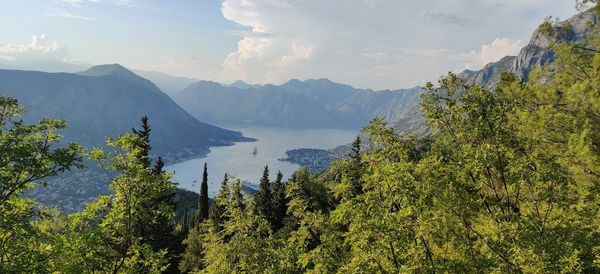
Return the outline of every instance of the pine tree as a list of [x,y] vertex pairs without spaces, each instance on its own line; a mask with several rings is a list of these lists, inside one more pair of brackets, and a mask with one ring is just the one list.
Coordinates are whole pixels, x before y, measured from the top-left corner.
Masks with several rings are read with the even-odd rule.
[[269,177],[269,171],[268,166],[265,166],[261,180],[260,178],[259,189],[255,196],[255,213],[260,216],[261,216],[267,220],[272,221],[273,217],[273,205],[271,189]]
[[204,167],[202,180],[200,189],[199,202],[198,200],[197,222],[198,224],[202,222],[208,218],[209,212],[208,186],[208,181],[207,164],[205,163]]
[[148,123],[148,118],[145,114],[141,119],[141,130],[132,129],[132,131],[137,138],[136,141],[137,146],[141,148],[138,154],[138,156],[145,167],[148,168],[152,165],[149,156],[149,151],[151,150],[150,139],[150,132],[151,130]]
[[161,157],[159,156],[155,163],[155,164],[153,168],[153,174],[158,175],[156,174],[160,174],[164,172],[163,167],[164,169],[164,163]]
[[273,196],[273,217],[272,228],[274,231],[282,228],[284,223],[285,216],[286,218],[288,202],[286,196],[286,186],[282,179],[283,179],[283,175],[282,175],[281,171],[278,171],[275,182],[274,181],[272,194]]
[[[150,135],[151,129],[149,125],[147,116],[141,117],[141,129],[137,130],[133,129],[133,144],[137,159],[145,171],[149,173],[150,179],[136,187],[136,190],[140,195],[149,197],[140,204],[139,215],[140,220],[135,225],[135,229],[142,239],[142,243],[146,243],[152,246],[156,250],[164,249],[168,250],[169,255],[172,256],[174,251],[174,246],[177,242],[174,235],[175,227],[174,214],[176,205],[175,200],[175,186],[170,180],[170,175],[163,172],[164,163],[160,157],[152,168],[149,155],[151,149],[150,140]],[[166,210],[165,214],[154,214],[154,211]]]
[[362,171],[361,152],[361,141],[360,136],[357,136],[355,140],[352,144],[352,151],[350,155],[350,166],[347,170],[354,190],[354,195],[358,195],[363,192],[361,180]]
[[223,215],[225,208],[224,208],[227,203],[229,199],[229,177],[227,173],[225,173],[224,178],[221,184],[221,188],[211,207],[209,211],[209,217],[212,221],[218,227],[223,223],[224,219]]

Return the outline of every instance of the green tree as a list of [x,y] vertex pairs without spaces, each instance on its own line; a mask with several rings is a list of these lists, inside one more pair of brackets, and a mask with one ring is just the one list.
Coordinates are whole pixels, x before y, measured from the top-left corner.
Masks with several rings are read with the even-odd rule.
[[273,216],[273,198],[269,176],[269,171],[268,166],[265,166],[262,176],[260,180],[258,192],[254,196],[254,207],[256,215],[261,217],[270,222],[272,222]]
[[204,167],[202,179],[200,190],[200,194],[198,203],[197,222],[200,223],[205,220],[209,217],[209,209],[208,186],[208,176],[207,165],[205,162]]
[[80,154],[83,150],[81,146],[74,144],[58,144],[62,137],[56,132],[66,127],[66,123],[62,121],[53,119],[45,119],[36,124],[30,125],[25,124],[19,117],[25,113],[25,109],[13,98],[0,96],[0,272],[6,273],[33,272],[48,272],[47,258],[54,250],[44,242],[42,237],[47,235],[32,222],[32,218],[44,218],[45,214],[37,208],[35,201],[21,196],[26,190],[38,185],[46,186],[45,178],[57,175],[74,167],[79,168],[83,167]]
[[[150,181],[145,185],[138,185],[137,189],[143,197],[149,191],[148,199],[144,200],[139,212],[141,220],[138,221],[136,229],[142,237],[142,243],[148,243],[155,250],[166,250],[171,260],[171,268],[175,267],[175,250],[178,242],[175,236],[175,224],[174,215],[170,214],[175,212],[176,203],[175,198],[176,185],[169,180],[162,170],[164,163],[160,157],[152,168],[149,154],[151,149],[150,140],[150,134],[151,130],[147,116],[141,117],[141,128],[138,130],[133,129],[134,135],[134,143],[138,151],[138,157],[144,168],[150,170],[152,179],[157,179],[159,180]],[[162,212],[168,214],[156,214],[156,212]]]
[[119,149],[122,153],[108,154],[98,149],[94,149],[89,153],[92,158],[121,173],[108,186],[115,194],[108,196],[101,196],[98,201],[87,205],[84,211],[69,215],[69,228],[66,233],[62,267],[79,268],[81,272],[107,272],[118,273],[141,272],[162,272],[167,270],[172,256],[169,245],[165,240],[170,239],[173,233],[171,224],[174,218],[174,208],[168,198],[175,189],[175,184],[170,181],[170,173],[155,174],[143,158],[139,157],[144,148],[139,146],[139,136],[125,135],[113,140],[109,140],[108,144]]
[[144,167],[149,168],[151,165],[151,160],[149,154],[151,149],[150,140],[150,132],[151,130],[148,122],[148,118],[145,114],[141,119],[141,129],[136,129],[132,128],[133,135],[137,136],[136,140],[137,144],[135,144],[141,148],[139,152],[138,152],[140,160],[143,163]]
[[204,240],[203,239],[207,225],[205,223],[201,223],[197,225],[192,227],[186,235],[188,235],[183,242],[185,249],[182,259],[178,267],[180,271],[185,273],[200,270],[204,268],[203,252],[205,251],[203,244]]
[[204,260],[206,267],[202,272],[211,273],[242,273],[251,272],[274,273],[286,273],[280,264],[284,261],[280,257],[279,248],[273,238],[268,221],[259,215],[254,214],[241,194],[242,186],[239,180],[234,179],[231,185],[231,190],[224,206],[224,213],[227,217],[222,229],[213,225],[204,236]]
[[230,193],[229,186],[229,177],[227,173],[225,173],[221,186],[220,190],[217,196],[213,202],[213,204],[210,208],[209,213],[209,217],[216,226],[220,226],[224,221],[224,216],[225,206],[228,201]]
[[288,201],[286,197],[286,185],[283,181],[283,175],[279,170],[276,176],[276,180],[274,181],[272,189],[273,203],[273,215],[272,230],[276,231],[283,228],[285,219],[287,214]]
[[161,157],[159,156],[157,159],[153,168],[153,173],[155,174],[159,174],[164,172],[164,166],[165,164]]

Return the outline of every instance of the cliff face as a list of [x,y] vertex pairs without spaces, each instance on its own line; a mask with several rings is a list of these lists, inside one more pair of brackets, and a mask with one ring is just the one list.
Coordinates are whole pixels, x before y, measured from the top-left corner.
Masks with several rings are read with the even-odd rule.
[[509,71],[514,73],[523,80],[527,82],[529,73],[537,67],[548,65],[552,66],[554,59],[554,54],[551,48],[552,44],[567,42],[583,43],[590,34],[593,28],[598,22],[597,14],[593,10],[588,10],[556,24],[551,24],[547,22],[543,23],[532,35],[529,43],[521,50],[517,56],[508,56],[501,59],[500,61],[488,64],[481,70],[477,71],[466,70],[459,75],[466,78],[472,83],[477,83],[487,86],[494,86],[497,82],[502,71]]
[[552,66],[554,59],[554,54],[550,48],[552,44],[564,42],[580,42],[589,36],[592,26],[596,25],[598,21],[597,15],[591,10],[576,15],[565,21],[559,23],[553,26],[548,23],[542,24],[533,34],[528,45],[522,49],[513,64],[512,71],[516,73],[520,78],[527,81],[529,72],[536,67],[542,66],[548,64]]
[[470,83],[477,83],[482,84],[486,86],[494,86],[500,78],[500,74],[504,71],[508,70],[512,70],[517,57],[513,56],[506,56],[497,62],[487,64],[480,70],[476,71],[464,70],[460,75],[468,79]]

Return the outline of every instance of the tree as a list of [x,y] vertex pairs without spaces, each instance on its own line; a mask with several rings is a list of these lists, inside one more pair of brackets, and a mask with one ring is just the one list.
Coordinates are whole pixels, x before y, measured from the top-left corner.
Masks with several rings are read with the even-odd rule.
[[352,144],[352,151],[349,156],[351,161],[349,161],[350,167],[347,168],[346,176],[350,181],[352,185],[353,191],[353,195],[359,195],[363,192],[361,178],[363,170],[362,166],[363,166],[361,158],[361,141],[360,136],[357,136],[355,140]]
[[200,270],[204,268],[203,253],[204,252],[203,239],[205,232],[205,225],[201,223],[192,227],[183,242],[183,244],[185,247],[185,251],[183,254],[182,259],[178,267],[180,271],[185,273]]
[[101,196],[98,201],[87,205],[84,211],[70,215],[64,252],[62,265],[70,269],[80,269],[75,272],[110,272],[114,273],[133,272],[163,272],[168,270],[170,265],[176,267],[172,252],[172,245],[175,244],[173,233],[175,210],[171,200],[176,186],[170,181],[171,173],[156,173],[148,166],[144,157],[140,157],[141,153],[145,149],[139,139],[144,137],[128,134],[107,142],[109,145],[118,148],[120,152],[111,154],[95,148],[89,153],[90,157],[119,172],[118,176],[114,178],[109,187],[115,194],[107,196]]
[[228,201],[230,193],[229,186],[229,177],[227,173],[225,173],[221,186],[220,190],[217,196],[213,202],[213,204],[210,208],[209,213],[209,217],[213,223],[217,226],[221,225],[224,221],[224,215],[225,206]]
[[240,194],[243,186],[239,180],[233,179],[228,199],[224,206],[224,213],[227,217],[222,229],[215,226],[210,227],[203,237],[205,252],[203,253],[205,266],[204,271],[208,273],[242,273],[259,271],[269,273],[290,273],[281,265],[286,261],[280,256],[284,253],[279,252],[282,245],[276,246],[276,242],[273,238],[268,221],[260,215],[252,214],[252,210],[246,205],[248,201]]
[[272,230],[276,231],[282,228],[284,224],[284,220],[286,216],[287,212],[287,206],[288,202],[286,196],[286,186],[283,180],[283,174],[279,171],[278,171],[275,182],[273,184],[273,189],[272,193],[273,199],[273,213],[274,215],[272,225]]
[[[176,238],[174,234],[175,226],[174,216],[169,213],[176,211],[175,193],[176,185],[170,181],[170,177],[166,177],[162,170],[164,163],[160,157],[152,168],[149,154],[151,149],[150,138],[150,134],[151,130],[147,116],[141,117],[141,128],[138,130],[133,129],[134,137],[133,144],[137,147],[138,159],[144,168],[149,170],[153,181],[148,181],[146,185],[138,185],[137,190],[142,196],[148,192],[152,192],[141,206],[140,211],[141,219],[136,228],[142,237],[142,243],[148,243],[156,250],[166,249],[171,257],[173,257],[176,242]],[[159,210],[163,210],[170,214],[154,214],[154,212]]]
[[254,196],[254,200],[255,204],[254,208],[257,215],[263,217],[266,221],[272,222],[273,216],[273,198],[271,190],[271,185],[269,177],[269,171],[268,166],[265,166],[262,177],[260,180],[258,192]]
[[198,204],[197,221],[198,224],[202,222],[208,218],[209,216],[209,209],[208,186],[208,180],[207,165],[205,162],[204,167],[202,179]]
[[138,152],[140,160],[143,163],[144,167],[149,168],[151,165],[151,161],[149,155],[149,151],[151,150],[150,139],[150,132],[151,130],[148,123],[148,118],[145,114],[141,119],[141,129],[137,130],[132,128],[132,131],[135,136],[137,136],[136,141],[136,145],[142,149]]
[[159,174],[164,172],[164,166],[165,164],[160,156],[159,156],[155,163],[155,164],[153,168],[153,173],[155,174]]
[[52,246],[47,247],[41,237],[46,235],[32,222],[32,218],[44,218],[45,214],[40,210],[35,201],[21,196],[26,190],[38,185],[46,186],[45,178],[57,175],[74,167],[83,168],[81,155],[83,151],[82,147],[71,143],[58,146],[61,136],[56,132],[65,128],[67,123],[54,119],[45,119],[37,124],[28,125],[18,118],[25,113],[24,107],[18,104],[17,100],[9,97],[0,96],[0,272],[7,273],[32,272],[49,272],[46,260],[53,251]]

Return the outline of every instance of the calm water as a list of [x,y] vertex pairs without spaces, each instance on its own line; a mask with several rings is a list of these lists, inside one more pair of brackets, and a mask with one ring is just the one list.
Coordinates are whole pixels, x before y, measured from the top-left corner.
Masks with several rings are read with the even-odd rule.
[[[297,129],[266,127],[243,127],[231,126],[226,128],[242,132],[245,136],[259,139],[255,142],[237,143],[233,146],[221,147],[213,147],[207,157],[194,159],[165,167],[169,171],[175,171],[174,180],[181,187],[198,192],[204,163],[208,163],[209,196],[214,196],[218,191],[223,177],[226,172],[242,180],[255,184],[259,181],[265,164],[269,167],[272,180],[279,169],[286,179],[289,175],[300,166],[277,160],[285,156],[285,151],[298,148],[318,148],[327,149],[351,142],[357,135],[358,131],[330,129]],[[252,154],[256,147],[256,155]]]

